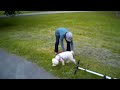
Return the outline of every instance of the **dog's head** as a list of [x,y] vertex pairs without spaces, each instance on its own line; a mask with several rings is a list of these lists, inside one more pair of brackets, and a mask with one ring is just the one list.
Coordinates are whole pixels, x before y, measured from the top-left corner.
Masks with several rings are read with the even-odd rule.
[[55,66],[59,64],[59,61],[57,59],[53,58],[52,61],[52,66]]

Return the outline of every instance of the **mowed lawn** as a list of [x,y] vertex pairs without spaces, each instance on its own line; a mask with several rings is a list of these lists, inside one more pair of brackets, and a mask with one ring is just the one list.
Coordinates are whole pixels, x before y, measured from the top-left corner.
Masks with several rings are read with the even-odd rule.
[[[55,56],[53,50],[54,52],[55,35],[54,35],[56,28],[63,27],[67,28],[73,33],[73,37],[75,49],[74,51],[75,53],[75,57],[76,61],[80,60],[80,66],[87,69],[106,75],[117,78],[120,78],[120,17],[115,16],[115,12],[106,11],[102,12],[98,11],[99,12],[84,12],[76,13],[54,14],[44,15],[28,16],[16,17],[4,18],[0,18],[0,48],[4,49],[10,53],[18,55],[25,58],[30,61],[37,64],[38,66],[42,67],[49,72],[61,78],[62,79],[102,79],[101,77],[79,70],[78,70],[76,75],[73,74],[74,72],[75,65],[72,63],[67,64],[63,67],[60,63],[57,67],[52,67],[51,59]],[[60,46],[59,45],[59,50],[61,50]]]

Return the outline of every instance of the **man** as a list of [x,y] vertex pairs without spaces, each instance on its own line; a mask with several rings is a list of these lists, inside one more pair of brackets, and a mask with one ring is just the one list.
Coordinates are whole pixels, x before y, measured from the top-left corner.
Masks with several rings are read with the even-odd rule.
[[[62,52],[67,51],[73,51],[74,49],[74,45],[72,37],[72,33],[71,32],[70,33],[68,29],[64,28],[58,28],[55,32],[56,39],[55,46],[55,51],[54,49],[55,54],[58,54],[58,50],[59,40],[61,45],[62,51]],[[64,46],[63,39],[65,39],[67,44],[67,49],[65,50]]]

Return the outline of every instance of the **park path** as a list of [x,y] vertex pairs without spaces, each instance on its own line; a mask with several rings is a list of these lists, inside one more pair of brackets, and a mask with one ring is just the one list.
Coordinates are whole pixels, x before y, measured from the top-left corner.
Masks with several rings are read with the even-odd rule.
[[11,54],[8,53],[2,49],[0,49],[0,79],[59,79],[59,78],[55,76],[50,73],[49,73],[42,68],[37,66],[37,65],[30,62],[29,61],[22,58],[18,56]]

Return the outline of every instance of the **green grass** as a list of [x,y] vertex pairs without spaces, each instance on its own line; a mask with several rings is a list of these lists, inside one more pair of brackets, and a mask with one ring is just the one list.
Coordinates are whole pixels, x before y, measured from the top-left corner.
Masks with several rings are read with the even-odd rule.
[[[63,66],[60,64],[56,67],[52,67],[51,59],[56,56],[53,54],[55,39],[54,32],[55,34],[55,29],[59,27],[65,27],[69,29],[73,34],[75,47],[75,58],[77,62],[80,58],[81,63],[80,66],[112,77],[120,78],[120,25],[120,18],[115,16],[116,15],[112,12],[107,11],[105,12],[86,12],[76,13],[54,14],[45,15],[29,16],[16,17],[8,18],[0,18],[0,47],[3,48],[9,52],[21,56],[43,68],[57,76],[64,79],[98,79],[102,78],[79,70],[75,76],[73,73],[75,66],[73,63],[65,64],[67,65]],[[60,46],[59,49],[61,49]]]

